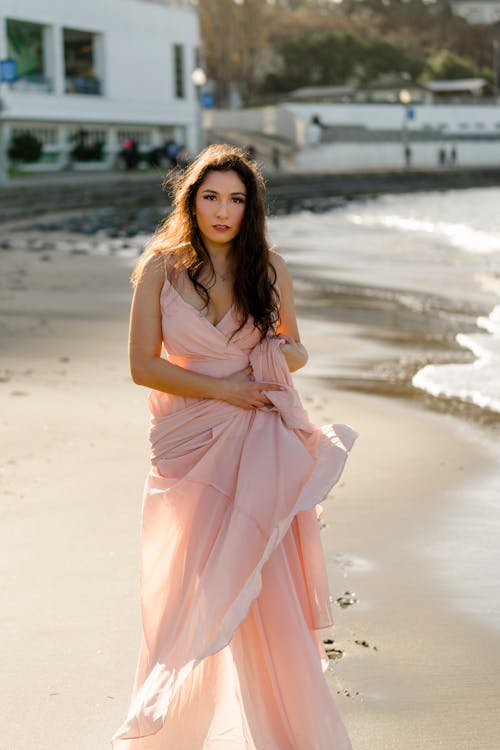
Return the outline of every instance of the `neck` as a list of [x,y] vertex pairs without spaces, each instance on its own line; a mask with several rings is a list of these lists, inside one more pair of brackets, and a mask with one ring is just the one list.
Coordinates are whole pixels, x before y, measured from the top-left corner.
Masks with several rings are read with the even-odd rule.
[[217,247],[216,252],[212,252],[212,248],[207,248],[216,278],[225,281],[231,276],[231,262],[229,258],[229,254],[230,246],[228,247]]
[[204,241],[205,247],[214,265],[218,262],[226,262],[230,254],[232,247],[232,243],[230,242],[223,244],[208,243]]

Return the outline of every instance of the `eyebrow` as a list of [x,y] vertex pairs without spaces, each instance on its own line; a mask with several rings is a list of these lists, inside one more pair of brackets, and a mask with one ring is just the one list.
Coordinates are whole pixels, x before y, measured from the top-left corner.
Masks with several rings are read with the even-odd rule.
[[[219,192],[214,189],[207,188],[203,190],[204,193],[208,193],[219,194],[217,193]],[[235,191],[230,194],[232,195],[239,195],[245,197],[246,197],[246,193],[241,191]]]

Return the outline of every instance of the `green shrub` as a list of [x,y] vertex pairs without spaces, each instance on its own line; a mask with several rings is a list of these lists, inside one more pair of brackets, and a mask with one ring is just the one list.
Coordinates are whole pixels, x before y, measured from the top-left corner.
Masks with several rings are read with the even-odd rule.
[[13,135],[8,148],[8,158],[14,163],[32,163],[38,161],[42,152],[42,143],[33,135],[29,133],[21,133]]
[[89,141],[88,132],[84,130],[79,130],[73,137],[74,145],[70,153],[72,160],[81,162],[100,161],[104,158],[104,146],[103,142],[95,140]]

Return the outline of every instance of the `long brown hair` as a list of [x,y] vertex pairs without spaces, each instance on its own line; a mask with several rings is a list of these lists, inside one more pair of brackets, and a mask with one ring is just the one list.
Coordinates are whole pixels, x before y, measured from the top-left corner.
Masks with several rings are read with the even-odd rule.
[[138,284],[145,262],[155,253],[164,253],[171,268],[185,271],[207,307],[210,300],[209,288],[203,285],[199,279],[202,271],[208,268],[215,279],[214,268],[197,226],[194,210],[195,199],[198,189],[209,171],[235,171],[246,187],[245,211],[239,232],[232,242],[230,257],[234,272],[233,294],[235,307],[240,317],[239,331],[250,317],[263,336],[276,325],[278,318],[278,294],[275,286],[276,273],[270,261],[269,244],[266,237],[264,187],[263,176],[255,163],[245,156],[243,150],[224,144],[214,144],[203,150],[184,172],[173,172],[168,181],[172,189],[173,207],[172,212],[156,231],[139,259],[131,278],[133,284]]

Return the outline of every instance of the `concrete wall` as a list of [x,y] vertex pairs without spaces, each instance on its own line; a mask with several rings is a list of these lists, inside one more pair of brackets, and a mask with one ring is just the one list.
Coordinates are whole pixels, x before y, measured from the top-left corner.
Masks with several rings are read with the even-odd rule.
[[370,130],[391,130],[395,132],[401,131],[405,124],[409,132],[440,131],[444,137],[462,135],[470,135],[481,136],[487,134],[494,134],[500,138],[500,105],[470,104],[466,105],[446,104],[433,104],[409,105],[411,117],[407,117],[407,110],[403,105],[393,104],[305,104],[287,103],[283,106],[296,117],[302,119],[307,125],[307,142],[317,142],[319,128],[311,123],[313,117],[317,115],[324,126],[333,126],[360,125]]
[[232,130],[250,133],[261,133],[268,136],[281,137],[293,143],[299,142],[303,128],[300,119],[285,107],[268,106],[258,108],[205,110],[203,114],[203,127],[208,130]]
[[[288,110],[304,123],[305,133],[305,143],[296,156],[297,166],[306,169],[321,170],[326,168],[337,169],[394,168],[404,164],[404,144],[410,145],[412,165],[420,167],[437,165],[439,152],[443,147],[448,157],[454,145],[460,163],[469,166],[500,164],[500,107],[496,105],[452,105],[432,104],[410,106],[410,114],[403,105],[322,104],[286,105]],[[311,119],[317,115],[323,127],[312,124]],[[360,127],[366,131],[355,132]],[[336,139],[336,127],[340,135]],[[349,137],[349,126],[353,132]]]
[[[388,169],[401,167],[406,163],[402,143],[340,143],[308,145],[295,154],[295,163],[300,170],[322,171]],[[461,141],[454,143],[457,156],[457,164],[468,167],[493,166],[500,166],[500,140],[491,143],[487,142]],[[440,141],[432,141],[424,143],[413,143],[409,140],[411,151],[411,165],[420,168],[436,167],[439,163],[439,150],[444,147],[448,163],[450,163],[451,144]]]

